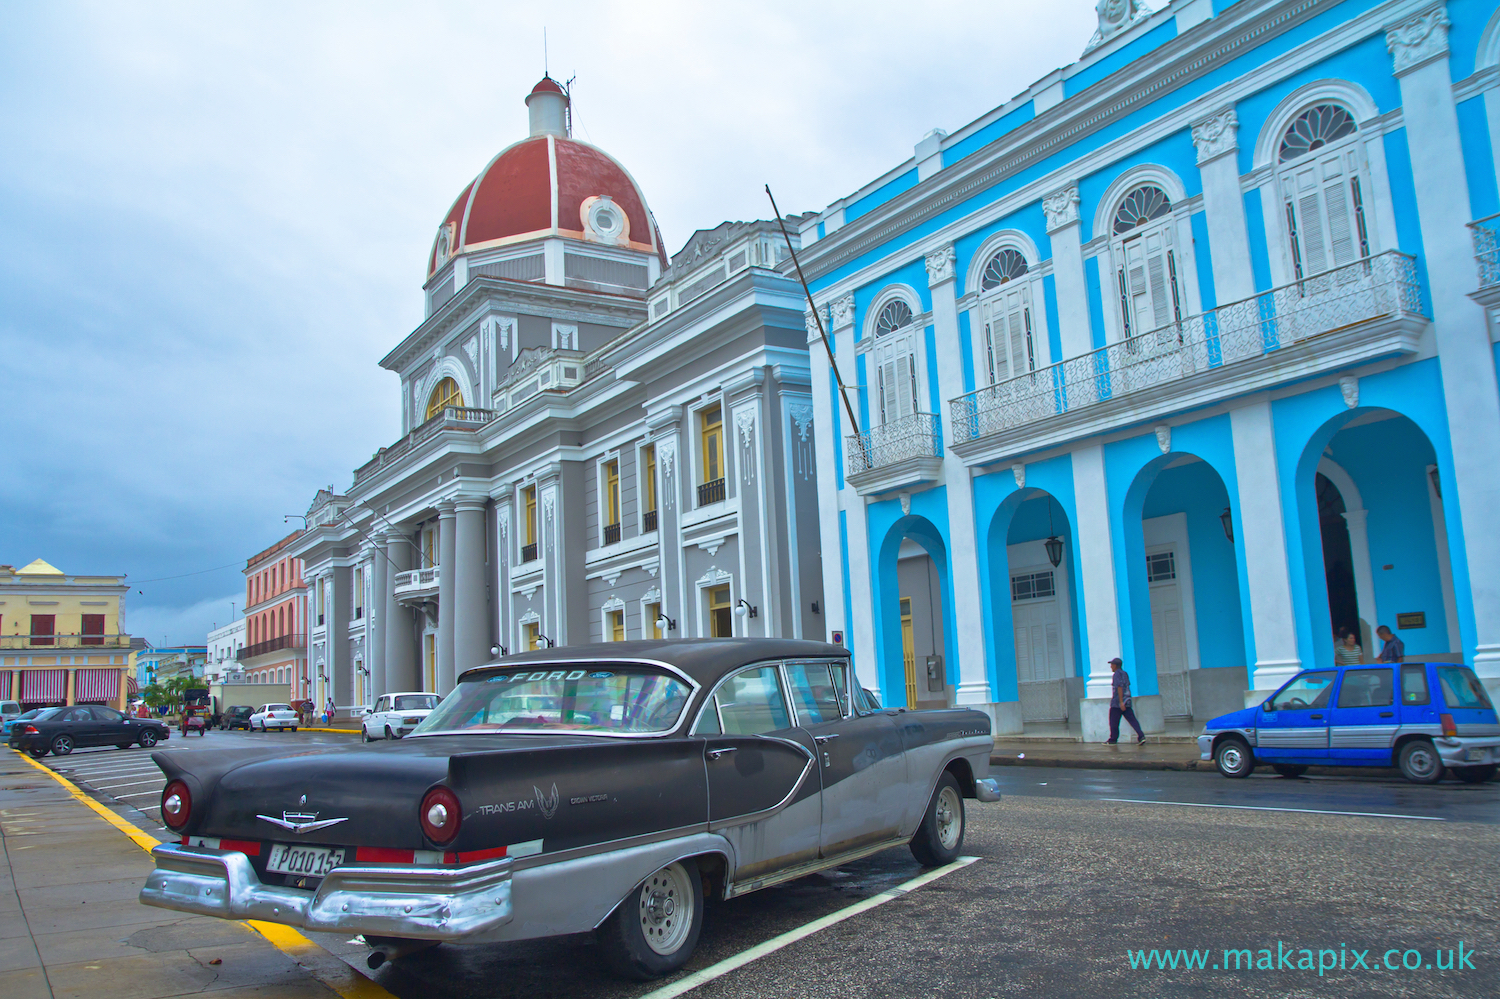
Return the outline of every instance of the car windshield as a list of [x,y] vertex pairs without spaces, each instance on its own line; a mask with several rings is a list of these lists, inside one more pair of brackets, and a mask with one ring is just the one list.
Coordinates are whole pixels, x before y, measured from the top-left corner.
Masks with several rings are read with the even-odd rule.
[[1460,666],[1440,665],[1437,668],[1438,677],[1448,708],[1465,708],[1488,709],[1492,707],[1485,688],[1470,668]]
[[631,665],[598,664],[593,667],[493,673],[461,682],[412,733],[418,735],[464,730],[543,731],[569,731],[617,734],[651,734],[674,729],[691,693],[688,685],[679,679],[656,669]]
[[437,695],[425,694],[423,695],[400,695],[395,698],[394,710],[401,711],[430,710],[437,706]]

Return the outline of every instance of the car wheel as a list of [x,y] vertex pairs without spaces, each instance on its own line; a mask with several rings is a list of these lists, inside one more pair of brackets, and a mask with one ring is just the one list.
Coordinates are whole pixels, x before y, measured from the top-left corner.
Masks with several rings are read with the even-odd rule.
[[395,737],[389,725],[384,727],[384,739],[389,740],[393,740]]
[[367,744],[373,741],[369,735],[367,729],[362,724],[361,731],[361,742]]
[[1445,771],[1444,766],[1433,744],[1425,739],[1417,739],[1403,745],[1398,757],[1398,763],[1401,773],[1411,782],[1422,784],[1435,784],[1441,781]]
[[44,747],[30,747],[27,751],[34,759],[40,759],[46,756],[48,752],[48,749]]
[[1255,765],[1253,756],[1247,743],[1238,737],[1228,737],[1220,742],[1214,751],[1214,760],[1217,768],[1223,776],[1231,778],[1246,778],[1253,772]]
[[1466,783],[1477,784],[1492,780],[1500,770],[1496,765],[1485,765],[1458,767],[1451,768],[1453,774]]
[[139,737],[139,744],[144,748],[152,748],[158,741],[158,735],[153,729],[147,729],[142,731]]
[[117,749],[122,750],[127,750],[132,747],[133,743],[127,742],[123,743],[117,744]]
[[618,975],[642,982],[671,973],[684,965],[696,947],[701,929],[703,914],[703,892],[700,874],[694,859],[685,859],[668,865],[649,877],[621,903],[599,931],[599,941],[606,964]]
[[1304,765],[1278,764],[1273,764],[1273,768],[1280,776],[1288,778],[1294,778],[1299,777],[1307,771],[1308,767]]
[[64,756],[68,755],[73,751],[74,745],[74,740],[72,736],[65,734],[59,734],[52,742],[50,749],[53,754],[59,756]]
[[296,733],[299,729],[295,726],[294,726],[289,730],[293,733]]
[[951,773],[944,772],[940,778],[918,831],[909,844],[913,856],[924,866],[933,867],[945,865],[956,860],[962,847],[965,831],[965,815],[963,799],[958,783]]

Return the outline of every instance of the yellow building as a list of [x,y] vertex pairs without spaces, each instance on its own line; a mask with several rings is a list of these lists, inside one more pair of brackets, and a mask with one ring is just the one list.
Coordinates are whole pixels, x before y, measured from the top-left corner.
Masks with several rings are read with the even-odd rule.
[[0,564],[0,700],[15,700],[27,707],[80,703],[106,704],[124,709],[130,681],[126,669],[132,639],[122,631],[125,596],[128,591],[124,575],[97,576],[69,575],[39,559],[20,569]]

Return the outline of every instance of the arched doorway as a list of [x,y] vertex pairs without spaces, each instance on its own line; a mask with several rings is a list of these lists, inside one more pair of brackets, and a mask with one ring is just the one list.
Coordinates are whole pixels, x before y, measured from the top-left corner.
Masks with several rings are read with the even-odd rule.
[[879,549],[876,600],[883,704],[913,708],[947,707],[953,703],[957,677],[949,661],[949,650],[953,648],[949,565],[945,544],[937,527],[923,517],[907,515],[894,522]]
[[1315,476],[1315,490],[1324,563],[1326,584],[1333,636],[1341,636],[1346,630],[1355,632],[1364,648],[1369,648],[1371,623],[1361,620],[1348,518],[1349,508],[1339,489],[1327,475],[1320,472]]

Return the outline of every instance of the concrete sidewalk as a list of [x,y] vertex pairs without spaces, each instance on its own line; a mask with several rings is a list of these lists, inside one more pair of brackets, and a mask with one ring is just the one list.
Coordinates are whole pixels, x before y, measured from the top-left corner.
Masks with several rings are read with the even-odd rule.
[[1117,745],[1057,740],[996,740],[991,759],[991,766],[1032,766],[1101,769],[1164,770],[1194,770],[1214,767],[1213,762],[1200,760],[1197,742],[1153,742],[1149,740],[1143,747],[1123,740]]
[[111,811],[117,825],[56,778],[15,751],[0,746],[0,930],[0,995],[10,999],[81,997],[92,999],[154,999],[210,992],[225,999],[258,996],[292,999],[388,995],[380,988],[323,952],[295,958],[244,923],[193,916],[141,905],[136,897],[153,863],[145,850],[154,838]]

